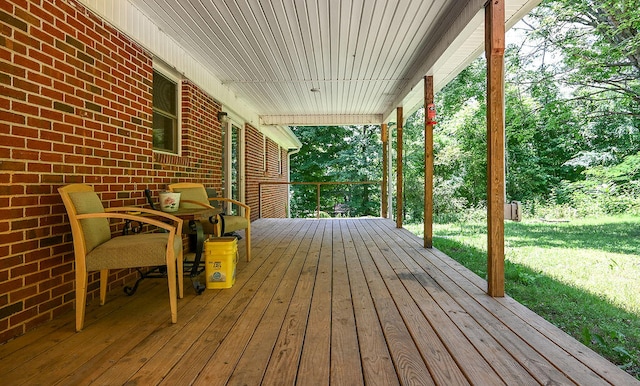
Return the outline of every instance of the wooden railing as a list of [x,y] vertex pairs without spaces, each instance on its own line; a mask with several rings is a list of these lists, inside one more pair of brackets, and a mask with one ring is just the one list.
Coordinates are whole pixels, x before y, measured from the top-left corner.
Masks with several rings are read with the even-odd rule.
[[[259,183],[259,198],[260,208],[262,207],[262,196],[263,194],[262,189],[263,185],[316,185],[316,218],[320,219],[321,207],[320,203],[321,191],[321,186],[328,185],[366,185],[364,184],[380,185],[382,190],[384,188],[381,181],[347,181],[325,182],[286,182],[267,181]],[[262,210],[260,209],[260,213],[260,217],[262,217]]]

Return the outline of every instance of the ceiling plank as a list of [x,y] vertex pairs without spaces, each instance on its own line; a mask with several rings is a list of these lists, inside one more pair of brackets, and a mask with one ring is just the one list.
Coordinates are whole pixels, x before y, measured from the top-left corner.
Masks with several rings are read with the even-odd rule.
[[360,115],[352,114],[312,115],[305,114],[303,115],[270,115],[260,116],[260,120],[261,124],[267,126],[271,125],[278,126],[314,126],[337,125],[347,125],[382,124],[382,115],[378,114],[364,114]]
[[[296,115],[301,114],[342,116],[379,114],[388,115],[398,106],[406,102],[414,104],[415,88],[425,74],[432,74],[437,89],[442,78],[452,77],[478,54],[483,41],[475,38],[479,31],[466,27],[487,0],[143,0],[120,0],[109,4],[125,12],[118,19],[128,21],[123,30],[153,41],[153,54],[180,72],[191,73],[190,62],[193,58],[216,79],[212,82],[227,89],[225,99],[255,108],[255,115]],[[509,23],[525,14],[522,10],[532,8],[540,0],[510,0],[506,10]],[[127,19],[125,3],[134,5],[165,34],[159,34],[147,24],[137,25],[133,17]],[[162,45],[168,35],[176,43]],[[414,108],[405,106],[404,112],[411,113]],[[100,0],[79,0],[98,4]],[[320,89],[319,93],[310,92],[312,87]],[[469,35],[459,39],[461,32]]]

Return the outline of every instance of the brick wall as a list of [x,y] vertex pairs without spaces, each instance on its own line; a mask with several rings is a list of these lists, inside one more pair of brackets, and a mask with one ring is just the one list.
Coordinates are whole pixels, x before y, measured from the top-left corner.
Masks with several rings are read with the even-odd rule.
[[[151,131],[153,62],[151,55],[144,49],[72,0],[46,0],[33,2],[2,0],[0,7],[0,342],[10,339],[73,308],[74,292],[73,254],[70,230],[57,188],[68,183],[86,183],[94,186],[105,206],[145,205],[144,188],[152,189],[155,195],[170,183],[182,181],[201,182],[221,189],[222,141],[217,114],[221,108],[220,104],[189,81],[182,82],[182,109],[181,156],[153,152]],[[136,271],[125,270],[110,273],[109,289],[117,289],[136,278]],[[91,274],[88,299],[97,297],[97,274]]]
[[[266,138],[266,170],[263,156],[265,145],[263,134],[248,124],[245,132],[246,144],[246,191],[247,203],[252,209],[252,220],[258,219],[261,211],[264,218],[287,218],[288,185],[262,185],[262,200],[259,200],[259,183],[268,181],[272,182],[277,181],[283,182],[287,181],[287,172],[288,168],[287,150],[282,148],[270,139]],[[279,166],[278,153],[281,153],[282,166]]]

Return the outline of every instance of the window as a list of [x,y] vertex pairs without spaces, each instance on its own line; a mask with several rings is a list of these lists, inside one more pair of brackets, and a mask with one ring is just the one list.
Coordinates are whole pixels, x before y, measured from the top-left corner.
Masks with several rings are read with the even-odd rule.
[[153,124],[152,128],[153,132],[153,146],[154,150],[164,151],[178,154],[179,121],[178,116],[178,83],[166,76],[154,70],[153,77]]

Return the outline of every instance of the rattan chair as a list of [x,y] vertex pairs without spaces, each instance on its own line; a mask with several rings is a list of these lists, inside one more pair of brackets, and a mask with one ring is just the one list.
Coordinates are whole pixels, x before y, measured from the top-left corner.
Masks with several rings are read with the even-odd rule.
[[[104,305],[106,298],[108,273],[110,269],[166,266],[172,324],[177,322],[177,297],[183,298],[183,250],[181,234],[183,220],[169,214],[145,208],[133,207],[104,208],[92,186],[81,184],[71,184],[58,189],[68,214],[73,238],[76,278],[76,330],[81,331],[84,326],[85,307],[88,282],[88,272],[100,270],[100,304]],[[128,220],[157,227],[167,231],[162,233],[145,233],[126,236],[112,237],[110,227],[109,219]],[[171,224],[156,220],[156,216]],[[148,215],[131,214],[136,212]],[[176,284],[178,288],[176,295]]]
[[189,208],[208,207],[212,209],[218,209],[217,203],[229,202],[240,207],[244,208],[245,212],[244,216],[229,215],[221,213],[209,221],[202,221],[203,229],[205,234],[211,234],[219,237],[240,230],[244,229],[244,235],[246,246],[246,257],[247,261],[251,261],[251,234],[250,207],[243,203],[232,199],[221,197],[214,197],[208,193],[203,184],[195,183],[176,183],[168,186],[169,191],[181,193],[180,200],[180,208]]

